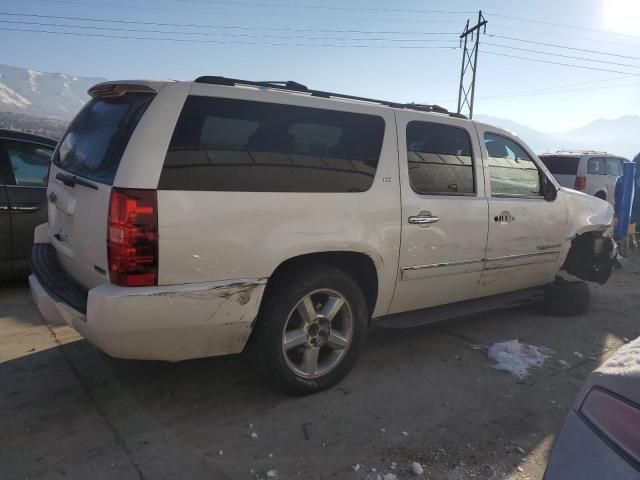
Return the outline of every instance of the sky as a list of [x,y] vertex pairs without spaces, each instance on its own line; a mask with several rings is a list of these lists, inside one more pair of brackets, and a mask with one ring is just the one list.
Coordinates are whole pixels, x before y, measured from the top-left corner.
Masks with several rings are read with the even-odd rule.
[[[567,131],[600,118],[640,115],[640,0],[495,0],[397,1],[367,0],[2,0],[0,7],[0,63],[44,71],[111,79],[143,78],[189,80],[205,74],[256,80],[294,80],[311,88],[404,102],[433,103],[456,110],[462,54],[458,38],[468,18],[473,25],[481,8],[487,20],[486,34],[481,35],[474,113],[506,118],[550,134]],[[546,62],[581,65],[584,69]],[[41,31],[74,33],[55,34]]]

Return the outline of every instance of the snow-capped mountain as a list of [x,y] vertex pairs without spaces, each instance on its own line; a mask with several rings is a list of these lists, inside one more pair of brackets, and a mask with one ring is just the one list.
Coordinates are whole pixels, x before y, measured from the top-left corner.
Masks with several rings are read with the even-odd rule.
[[32,115],[44,117],[55,117],[66,120],[70,120],[84,104],[88,99],[87,91],[91,86],[105,80],[100,78],[91,78],[81,77],[60,73],[48,73],[4,65],[0,65],[0,111]]

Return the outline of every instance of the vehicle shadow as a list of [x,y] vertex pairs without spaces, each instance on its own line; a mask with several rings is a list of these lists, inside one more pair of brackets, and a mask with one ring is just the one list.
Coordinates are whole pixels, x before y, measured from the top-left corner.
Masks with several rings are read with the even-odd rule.
[[[59,468],[67,478],[88,478],[94,470],[102,472],[101,478],[166,478],[255,478],[251,471],[261,474],[275,468],[283,478],[354,478],[350,467],[357,463],[386,472],[392,460],[405,467],[416,459],[427,466],[431,478],[481,478],[516,473],[519,465],[533,478],[540,478],[551,443],[587,374],[622,343],[621,338],[637,336],[635,288],[637,274],[629,270],[604,287],[595,287],[592,310],[582,317],[547,317],[532,309],[515,309],[410,329],[373,329],[366,348],[352,373],[337,387],[309,397],[293,398],[277,392],[256,372],[244,354],[175,363],[119,360],[108,357],[83,340],[71,336],[69,327],[49,327],[42,324],[33,306],[18,298],[19,310],[11,310],[13,304],[0,302],[0,319],[20,316],[15,322],[24,322],[19,336],[3,332],[2,342],[21,352],[0,364],[1,414],[0,465],[6,466],[8,478],[48,477]],[[512,339],[553,349],[556,355],[542,368],[534,369],[525,380],[518,381],[506,373],[494,370],[485,352],[469,346]]]

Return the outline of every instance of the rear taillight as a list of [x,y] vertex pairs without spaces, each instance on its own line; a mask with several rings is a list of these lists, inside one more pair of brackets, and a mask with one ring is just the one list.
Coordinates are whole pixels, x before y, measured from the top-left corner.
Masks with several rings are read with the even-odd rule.
[[575,184],[574,189],[580,191],[585,189],[586,185],[586,177],[582,176],[577,176],[575,182]]
[[588,394],[581,407],[580,411],[592,425],[623,451],[637,462],[640,462],[640,407],[622,399],[606,391],[598,389],[593,389]]
[[107,244],[110,279],[112,283],[124,286],[149,286],[157,284],[158,251],[157,200],[157,191],[151,190],[113,188],[111,192],[108,219]]

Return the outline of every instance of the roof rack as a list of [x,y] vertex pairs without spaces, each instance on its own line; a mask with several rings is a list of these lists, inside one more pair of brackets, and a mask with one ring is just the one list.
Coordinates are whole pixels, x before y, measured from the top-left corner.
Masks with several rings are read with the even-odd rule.
[[609,153],[605,151],[587,150],[573,149],[569,149],[567,150],[559,150],[555,152],[558,154],[590,154],[605,155],[609,155]]
[[350,95],[310,89],[304,85],[293,81],[252,81],[236,79],[218,76],[201,76],[196,79],[194,83],[202,83],[227,86],[247,85],[303,93],[307,93],[314,97],[346,99],[379,104],[395,108],[408,109],[436,113],[446,114],[452,117],[466,119],[466,116],[458,113],[450,112],[446,109],[438,105],[428,105],[413,103],[401,103]]

